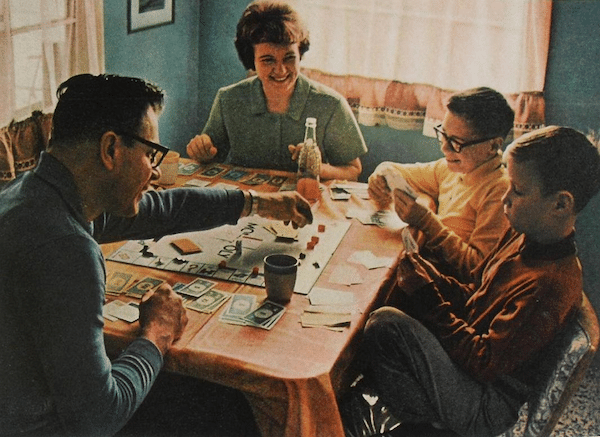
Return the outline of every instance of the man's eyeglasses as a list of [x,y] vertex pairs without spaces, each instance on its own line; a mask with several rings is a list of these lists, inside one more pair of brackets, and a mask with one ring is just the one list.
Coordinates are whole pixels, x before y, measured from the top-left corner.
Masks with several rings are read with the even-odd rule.
[[157,168],[161,163],[164,158],[170,150],[170,149],[157,143],[152,142],[134,134],[129,133],[121,131],[115,132],[120,135],[128,137],[145,145],[153,149],[153,151],[150,157],[152,168]]
[[439,142],[447,141],[451,147],[456,153],[460,153],[463,148],[471,146],[485,142],[490,140],[496,138],[496,136],[466,142],[462,142],[458,140],[447,135],[442,129],[442,125],[440,124],[434,127],[436,134],[436,136]]

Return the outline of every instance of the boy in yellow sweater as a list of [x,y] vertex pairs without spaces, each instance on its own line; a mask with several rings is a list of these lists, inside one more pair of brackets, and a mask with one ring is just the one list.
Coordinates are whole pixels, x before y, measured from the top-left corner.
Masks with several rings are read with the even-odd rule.
[[[452,95],[447,104],[447,111],[441,125],[435,128],[444,158],[430,163],[402,164],[387,162],[380,164],[369,178],[369,192],[380,208],[387,208],[393,201],[395,210],[402,220],[422,232],[424,237],[424,247],[421,254],[429,253],[428,258],[435,260],[438,267],[449,264],[457,270],[450,272],[456,277],[467,278],[470,273],[492,248],[508,226],[502,211],[501,198],[508,186],[505,169],[501,165],[501,147],[514,122],[514,113],[503,96],[498,92],[489,88],[475,88]],[[419,193],[424,194],[435,201],[437,213],[398,189],[393,194],[386,182],[386,175],[398,173]]]

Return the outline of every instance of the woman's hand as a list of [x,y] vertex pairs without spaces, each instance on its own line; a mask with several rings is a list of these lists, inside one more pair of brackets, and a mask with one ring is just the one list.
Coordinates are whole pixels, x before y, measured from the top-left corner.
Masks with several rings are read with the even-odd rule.
[[202,134],[196,136],[190,141],[186,147],[187,155],[192,159],[200,163],[205,163],[211,161],[216,155],[218,150],[213,144],[211,138],[206,134]]
[[297,160],[301,150],[303,146],[303,143],[299,143],[298,145],[292,145],[292,144],[288,146],[288,149],[291,155],[291,159],[294,161],[296,161]]

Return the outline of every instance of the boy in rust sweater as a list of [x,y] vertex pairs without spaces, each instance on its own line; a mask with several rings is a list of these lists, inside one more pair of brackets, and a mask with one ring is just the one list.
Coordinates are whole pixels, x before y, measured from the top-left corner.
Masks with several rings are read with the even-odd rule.
[[463,284],[438,272],[435,267],[417,254],[403,254],[397,270],[397,287],[403,295],[403,311],[387,306],[372,313],[365,328],[364,349],[359,357],[364,361],[362,391],[371,390],[399,422],[416,423],[432,423],[451,430],[462,436],[495,436],[510,428],[518,419],[518,411],[527,399],[540,354],[566,322],[582,299],[582,274],[574,239],[574,227],[577,215],[600,188],[600,156],[597,148],[581,133],[569,128],[550,126],[520,137],[509,146],[504,155],[511,186],[503,197],[504,213],[512,225],[473,275],[475,283]]

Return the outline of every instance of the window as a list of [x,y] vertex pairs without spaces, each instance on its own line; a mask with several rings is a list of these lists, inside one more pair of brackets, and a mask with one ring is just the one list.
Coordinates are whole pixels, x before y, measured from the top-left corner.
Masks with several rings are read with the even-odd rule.
[[[446,91],[456,91],[481,86],[491,87],[505,94],[515,106],[534,97],[535,112],[544,105],[537,101],[543,91],[550,31],[551,0],[292,0],[294,7],[305,20],[310,33],[311,45],[302,62],[307,74],[334,87],[348,98],[358,102],[359,120],[365,124],[387,123],[385,119],[399,112],[407,116],[406,123],[398,122],[398,126],[415,126],[413,116],[423,120],[428,107],[444,108],[443,104],[431,102],[430,98],[447,97]],[[520,122],[537,126],[540,121],[528,119]],[[406,91],[400,84],[408,84],[415,89]],[[373,86],[365,88],[368,78]],[[340,81],[340,77],[347,77],[349,81]],[[403,103],[397,97],[409,99]],[[430,127],[437,123],[434,119]]]
[[27,117],[34,110],[51,111],[56,103],[55,93],[59,84],[73,74],[88,72],[99,74],[103,69],[103,30],[98,28],[98,19],[102,23],[102,3],[91,0],[0,0],[0,53],[2,61],[0,68],[0,90],[7,98],[6,103],[0,111],[0,122],[3,126],[12,119],[20,120]]

